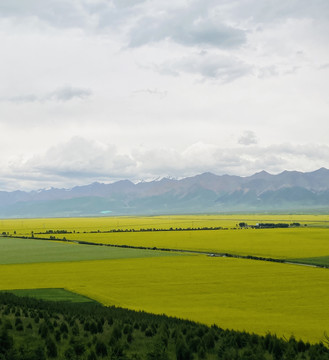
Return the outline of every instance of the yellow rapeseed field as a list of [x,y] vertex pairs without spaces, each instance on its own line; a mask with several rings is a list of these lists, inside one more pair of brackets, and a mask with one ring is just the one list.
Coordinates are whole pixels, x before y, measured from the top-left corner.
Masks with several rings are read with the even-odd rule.
[[247,229],[203,231],[179,231],[157,232],[104,233],[88,234],[65,234],[66,239],[74,239],[99,243],[150,247],[180,249],[195,250],[211,252],[225,252],[234,254],[281,258],[285,259],[294,258],[301,258],[323,256],[329,255],[329,229],[321,228],[303,228],[273,229]]
[[17,219],[6,219],[0,220],[0,233],[5,232],[13,233],[15,230],[17,234],[30,234],[31,231],[38,232],[42,232],[50,229],[54,230],[63,229],[70,231],[74,230],[79,232],[95,230],[126,229],[152,228],[189,227],[200,227],[209,226],[234,227],[240,222],[246,222],[249,224],[255,224],[258,222],[286,222],[288,223],[297,222],[320,226],[329,226],[329,215],[296,215],[288,214],[284,215],[270,214],[235,214],[233,215],[177,215],[137,217],[130,216],[112,217],[65,218]]
[[[0,289],[64,288],[90,297],[108,305],[114,305],[157,313],[161,313],[194,320],[223,327],[265,334],[267,331],[288,337],[293,334],[306,340],[317,341],[323,339],[324,330],[328,332],[329,270],[293,265],[195,255],[187,256],[66,262],[0,265]],[[135,217],[0,220],[0,234],[4,232],[18,235],[51,236],[36,234],[50,230],[66,230],[72,234],[56,234],[56,236],[92,242],[139,246],[221,252],[279,258],[303,258],[329,255],[329,227],[328,216],[322,215],[222,215]],[[298,222],[302,224],[300,228],[278,229],[239,229],[235,226],[240,222],[254,224],[258,222]],[[218,226],[228,230],[139,232],[101,233],[113,229],[212,227]]]
[[293,334],[297,338],[313,341],[322,340],[324,331],[329,331],[329,286],[328,270],[246,260],[200,256],[191,256],[156,258],[111,260],[13,265],[0,265],[0,289],[40,288],[61,287],[90,297],[108,305],[114,305],[156,313],[161,313],[194,320],[208,324],[215,323],[219,326],[264,334],[269,331],[278,335],[288,337]]
[[[329,217],[325,215],[263,215],[187,215],[142,217],[128,217],[80,218],[46,219],[28,219],[0,220],[0,234],[4,231],[13,234],[15,230],[16,235],[31,235],[32,230],[36,237],[46,237],[35,233],[51,230],[66,230],[74,234],[56,234],[60,238],[73,239],[108,244],[126,245],[165,248],[196,250],[211,252],[226,252],[235,254],[282,258],[300,258],[324,256],[329,255]],[[212,227],[220,226],[228,230],[201,231],[122,233],[102,233],[109,230],[118,229],[160,228],[167,229],[171,227],[194,228],[207,226]],[[240,222],[246,222],[251,225],[260,222],[284,222],[289,223],[296,222],[309,225],[298,228],[280,229],[240,229],[235,226]],[[89,234],[98,231],[102,232]]]

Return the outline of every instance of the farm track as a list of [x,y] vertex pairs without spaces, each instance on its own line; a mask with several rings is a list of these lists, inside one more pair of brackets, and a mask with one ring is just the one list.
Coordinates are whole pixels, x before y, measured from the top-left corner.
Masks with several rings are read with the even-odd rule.
[[125,245],[111,244],[97,243],[78,240],[68,239],[65,240],[61,239],[37,238],[33,237],[15,236],[9,236],[13,238],[38,240],[45,241],[66,242],[83,245],[102,246],[121,248],[160,251],[193,254],[206,255],[210,257],[225,257],[241,259],[260,261],[272,262],[290,265],[296,265],[308,267],[329,269],[329,266],[323,265],[310,264],[296,261],[273,258],[260,257],[251,255],[243,255],[227,253],[222,253],[196,250],[178,249],[151,247]]

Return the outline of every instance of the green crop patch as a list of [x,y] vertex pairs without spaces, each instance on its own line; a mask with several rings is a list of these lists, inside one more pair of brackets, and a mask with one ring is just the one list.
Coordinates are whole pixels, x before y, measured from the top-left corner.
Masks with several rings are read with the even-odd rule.
[[39,300],[52,301],[65,302],[80,303],[84,303],[95,302],[95,301],[87,297],[67,290],[62,288],[50,288],[48,289],[27,289],[5,290],[1,292],[8,292],[20,297],[27,297],[34,298]]
[[291,259],[292,262],[304,263],[306,264],[322,266],[329,266],[329,256],[324,256],[320,257],[315,257],[305,258]]
[[69,243],[41,240],[9,238],[0,238],[0,264],[23,264],[32,263],[55,262],[66,262],[92,260],[120,259],[129,258],[141,258],[161,256],[173,256],[173,253],[139,249],[121,248],[104,246],[88,245],[84,245]]

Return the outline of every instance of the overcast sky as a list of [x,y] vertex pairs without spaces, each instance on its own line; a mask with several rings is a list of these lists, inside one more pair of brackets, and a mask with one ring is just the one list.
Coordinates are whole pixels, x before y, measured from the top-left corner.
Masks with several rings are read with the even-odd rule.
[[70,187],[95,181],[110,182],[121,179],[146,180],[167,176],[180,178],[208,171],[218,174],[233,174],[245,176],[261,170],[276,173],[286,170],[312,171],[321,167],[329,167],[329,0],[149,0],[0,0],[0,190],[35,189],[50,187]]

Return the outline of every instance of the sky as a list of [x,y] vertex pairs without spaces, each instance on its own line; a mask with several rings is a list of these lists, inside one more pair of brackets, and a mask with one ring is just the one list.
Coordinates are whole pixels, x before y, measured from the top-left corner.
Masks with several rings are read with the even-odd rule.
[[264,170],[274,174],[287,170],[312,171],[329,164],[329,0],[323,0],[113,0],[0,0],[0,190],[28,190],[52,187],[68,188],[97,181],[107,183],[127,178],[135,182],[167,177],[180,178],[207,172],[245,176]]

